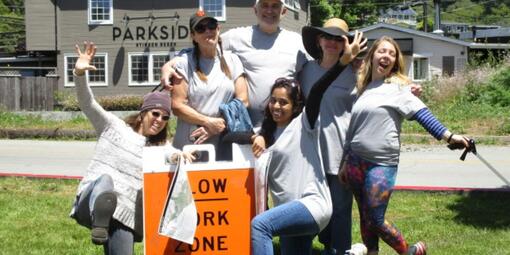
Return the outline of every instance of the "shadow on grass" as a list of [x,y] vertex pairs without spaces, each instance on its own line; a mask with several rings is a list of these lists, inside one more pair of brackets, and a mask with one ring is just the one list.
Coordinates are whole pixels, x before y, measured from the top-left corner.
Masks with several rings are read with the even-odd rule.
[[510,219],[509,215],[510,209],[510,192],[480,192],[474,191],[463,195],[457,199],[454,203],[447,206],[448,209],[457,213],[454,219],[457,223],[472,226],[476,228],[486,228],[495,230],[502,229],[506,229],[510,228]]
[[[280,250],[280,245],[278,241],[275,241],[273,238],[273,247],[274,255],[281,255]],[[318,247],[313,247],[312,250],[312,255],[320,255],[322,249]]]

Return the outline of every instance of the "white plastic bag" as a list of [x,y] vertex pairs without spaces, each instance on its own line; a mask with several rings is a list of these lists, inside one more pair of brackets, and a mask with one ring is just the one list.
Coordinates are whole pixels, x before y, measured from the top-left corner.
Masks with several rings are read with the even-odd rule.
[[194,237],[197,225],[197,211],[188,177],[186,164],[181,156],[176,170],[175,170],[168,194],[162,217],[160,221],[159,234],[190,244],[193,244]]

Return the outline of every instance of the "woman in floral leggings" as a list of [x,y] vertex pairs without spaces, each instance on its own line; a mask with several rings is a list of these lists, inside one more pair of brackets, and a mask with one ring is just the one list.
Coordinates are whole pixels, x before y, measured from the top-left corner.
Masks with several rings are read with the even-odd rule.
[[360,214],[362,239],[368,250],[369,255],[379,254],[378,239],[380,238],[388,244],[399,254],[426,255],[426,246],[422,241],[410,247],[398,229],[385,220],[385,214],[395,182],[398,166],[400,150],[400,137],[401,125],[404,119],[415,120],[419,123],[433,136],[438,140],[443,140],[450,144],[460,144],[464,147],[468,147],[468,138],[458,135],[454,135],[435,118],[423,102],[411,93],[408,80],[404,73],[404,67],[402,53],[394,40],[388,37],[383,37],[376,41],[366,56],[358,78],[358,98],[353,107],[351,120],[347,134],[345,165],[340,176],[351,188],[358,205]]

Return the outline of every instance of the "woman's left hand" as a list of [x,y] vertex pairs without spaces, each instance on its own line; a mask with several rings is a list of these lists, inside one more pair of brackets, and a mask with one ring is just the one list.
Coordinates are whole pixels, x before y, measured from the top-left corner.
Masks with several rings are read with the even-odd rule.
[[367,46],[367,38],[363,38],[363,32],[361,32],[356,30],[354,38],[351,44],[346,35],[342,36],[344,45],[344,48],[343,53],[340,59],[341,64],[346,65],[350,63],[359,53],[366,50]]
[[192,132],[190,136],[195,139],[194,144],[201,144],[211,137],[211,135],[209,131],[204,127],[200,127],[198,128]]

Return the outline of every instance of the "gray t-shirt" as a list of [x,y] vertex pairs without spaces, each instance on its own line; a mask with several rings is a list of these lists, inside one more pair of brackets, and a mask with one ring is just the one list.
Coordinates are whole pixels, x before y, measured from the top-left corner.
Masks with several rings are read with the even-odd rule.
[[268,185],[275,206],[297,200],[303,203],[310,212],[320,229],[323,229],[329,221],[332,211],[332,201],[322,165],[320,150],[318,143],[319,130],[317,125],[313,130],[309,125],[309,122],[304,111],[300,115],[292,120],[272,146],[269,147],[267,152],[272,154],[268,169]]
[[261,31],[257,25],[252,26],[235,28],[226,32],[221,35],[224,49],[229,50],[238,55],[245,69],[247,75],[249,92],[249,101],[250,105],[248,109],[253,125],[257,127],[261,125],[263,118],[263,112],[267,102],[271,88],[277,78],[283,77],[297,78],[296,74],[302,69],[302,67],[310,58],[307,54],[302,43],[302,38],[300,34],[283,29],[279,29],[276,33],[268,34]]
[[[354,72],[350,64],[345,69],[330,86],[325,92],[321,102],[320,111],[320,143],[324,164],[325,170],[327,174],[337,175],[343,154],[343,149],[351,115],[352,106],[356,98],[356,93],[355,86],[356,80]],[[300,74],[299,79],[304,94],[307,99],[313,84],[328,71],[322,68],[316,60],[307,63]]]
[[[188,100],[187,104],[201,114],[212,117],[220,117],[219,105],[223,103],[227,103],[235,97],[235,80],[244,73],[243,67],[238,57],[230,52],[225,51],[224,54],[225,59],[232,75],[232,79],[229,79],[221,70],[219,57],[215,57],[214,59],[200,58],[200,68],[207,76],[207,82],[203,82],[195,71],[196,69],[196,62],[193,56],[193,51],[188,53],[183,54],[178,63],[176,63],[176,69],[188,83]],[[197,127],[196,125],[186,122],[178,118],[175,135],[173,141],[173,146],[180,149],[185,145],[194,143],[190,139],[190,135]],[[215,144],[216,148],[219,141],[218,136],[208,139],[205,143]]]
[[360,96],[353,107],[351,121],[347,137],[350,148],[355,154],[368,161],[381,165],[398,165],[400,150],[400,139],[401,125],[404,118],[409,119],[413,117],[416,112],[426,107],[422,101],[411,93],[410,87],[391,83],[385,83],[381,80],[371,82],[367,87],[366,91]]

